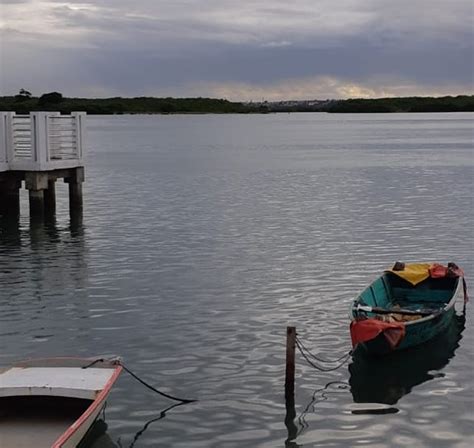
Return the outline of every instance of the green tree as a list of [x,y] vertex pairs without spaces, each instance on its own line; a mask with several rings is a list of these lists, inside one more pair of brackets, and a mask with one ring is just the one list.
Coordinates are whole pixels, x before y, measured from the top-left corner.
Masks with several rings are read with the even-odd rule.
[[57,92],[52,92],[44,94],[39,98],[38,103],[39,106],[58,104],[62,102],[63,100],[63,96],[61,93]]

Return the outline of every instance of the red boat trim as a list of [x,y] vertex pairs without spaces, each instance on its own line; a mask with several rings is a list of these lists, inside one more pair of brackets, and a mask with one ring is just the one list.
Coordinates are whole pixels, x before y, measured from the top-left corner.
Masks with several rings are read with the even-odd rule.
[[100,405],[103,404],[113,385],[116,381],[122,370],[122,366],[118,365],[115,369],[113,374],[104,387],[101,392],[97,395],[95,399],[82,415],[53,443],[52,448],[61,448],[63,444],[67,442],[81,426]]

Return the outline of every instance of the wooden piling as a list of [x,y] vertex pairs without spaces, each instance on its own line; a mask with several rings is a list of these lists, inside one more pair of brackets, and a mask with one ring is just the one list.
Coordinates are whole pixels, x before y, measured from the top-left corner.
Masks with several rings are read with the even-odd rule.
[[286,400],[294,400],[295,378],[295,358],[296,336],[296,327],[287,327],[286,352],[286,364],[285,387],[285,396]]

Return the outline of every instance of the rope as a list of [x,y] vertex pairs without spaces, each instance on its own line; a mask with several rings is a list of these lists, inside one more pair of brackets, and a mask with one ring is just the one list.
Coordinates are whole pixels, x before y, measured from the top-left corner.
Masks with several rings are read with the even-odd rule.
[[[192,399],[185,399],[179,398],[163,392],[157,389],[143,380],[129,369],[119,360],[114,360],[114,363],[121,366],[123,369],[125,371],[144,386],[156,393],[171,400],[177,401],[184,404],[187,403],[191,403],[197,401]],[[94,365],[99,362],[104,362],[104,359],[97,359],[81,368],[86,369]]]
[[183,403],[191,403],[196,401],[198,400],[190,399],[184,399],[176,397],[173,396],[160,391],[146,382],[140,378],[130,370],[122,363],[120,361],[120,364],[124,370],[128,373],[139,382],[145,386],[156,393],[169,399]]
[[97,359],[91,362],[91,363],[81,367],[82,369],[86,369],[90,367],[91,367],[97,363],[102,362],[106,361],[105,360],[101,358],[99,359]]
[[342,359],[346,357],[350,354],[352,354],[352,350],[348,353],[346,353],[337,359],[331,360],[324,359],[317,356],[310,352],[310,350],[306,348],[302,341],[296,335],[296,340],[299,341],[299,342],[306,352],[314,359],[321,362],[326,363],[333,363],[341,361]]
[[[334,360],[325,360],[315,355],[308,349],[304,345],[296,335],[296,346],[307,363],[311,366],[317,370],[325,372],[335,371],[341,367],[345,364],[352,354],[352,350],[345,354],[339,358]],[[333,363],[339,362],[338,366],[332,367],[325,367],[317,364],[314,362]],[[315,362],[310,359],[311,357]]]

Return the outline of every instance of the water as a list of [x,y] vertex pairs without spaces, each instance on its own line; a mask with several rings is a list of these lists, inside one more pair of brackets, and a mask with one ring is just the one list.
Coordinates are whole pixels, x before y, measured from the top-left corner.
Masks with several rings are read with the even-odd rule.
[[[0,365],[31,356],[79,355],[121,355],[130,369],[165,392],[200,401],[171,409],[159,420],[160,412],[173,403],[148,391],[124,373],[111,393],[104,422],[100,421],[88,447],[259,447],[367,446],[468,447],[474,436],[473,355],[472,305],[467,307],[466,322],[459,315],[445,340],[408,356],[374,366],[379,374],[368,378],[367,367],[360,359],[333,372],[317,372],[297,356],[295,424],[286,426],[283,389],[286,326],[294,324],[304,344],[325,358],[338,358],[350,349],[347,313],[349,303],[359,291],[393,261],[455,261],[464,268],[468,281],[474,279],[473,250],[473,114],[328,115],[324,114],[288,114],[249,116],[125,116],[88,118],[88,161],[84,188],[85,206],[82,221],[69,221],[66,185],[58,185],[58,211],[56,219],[43,224],[29,221],[24,190],[20,220],[0,219]],[[385,402],[386,410],[353,402]]]

